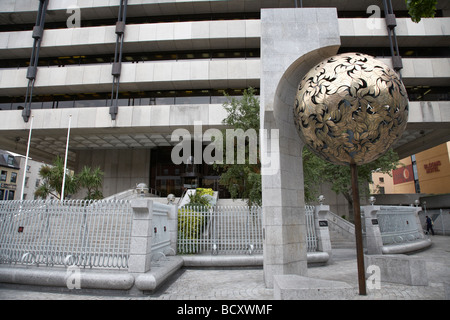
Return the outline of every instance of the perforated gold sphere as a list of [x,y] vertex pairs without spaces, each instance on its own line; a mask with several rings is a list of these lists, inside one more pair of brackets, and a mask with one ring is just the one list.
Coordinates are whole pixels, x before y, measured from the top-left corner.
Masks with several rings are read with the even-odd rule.
[[406,89],[398,75],[386,65],[370,56],[358,53],[345,53],[328,58],[309,71],[302,80],[299,86],[294,107],[294,120],[301,138],[304,142],[315,154],[332,163],[344,165],[352,164],[361,165],[371,162],[383,154],[399,139],[406,127],[408,116],[408,101]]

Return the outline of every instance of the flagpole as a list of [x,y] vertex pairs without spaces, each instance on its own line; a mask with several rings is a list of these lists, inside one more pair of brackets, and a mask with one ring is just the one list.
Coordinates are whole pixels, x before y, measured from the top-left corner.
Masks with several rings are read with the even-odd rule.
[[64,199],[65,183],[65,182],[67,166],[68,150],[70,134],[71,124],[72,115],[70,115],[69,118],[68,130],[66,143],[65,158],[63,176],[62,188],[61,195],[61,201],[65,200]]
[[25,186],[26,176],[27,171],[29,154],[30,146],[32,131],[33,122],[34,116],[31,116],[30,126],[29,133],[27,148],[24,170],[23,177],[22,185],[21,194],[20,200],[22,201],[24,196],[24,190]]

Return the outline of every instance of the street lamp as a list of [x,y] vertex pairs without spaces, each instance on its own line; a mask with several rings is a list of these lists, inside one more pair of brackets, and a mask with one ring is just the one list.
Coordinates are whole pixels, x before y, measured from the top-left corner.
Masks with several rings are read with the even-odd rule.
[[406,90],[400,78],[394,71],[384,64],[370,56],[358,53],[344,53],[326,59],[309,71],[301,81],[297,94],[294,109],[294,120],[301,139],[316,155],[329,162],[340,165],[349,165],[351,169],[353,208],[355,215],[355,232],[358,268],[359,291],[362,296],[366,294],[359,195],[357,175],[357,166],[372,162],[385,153],[400,137],[406,127],[408,115],[408,102]]

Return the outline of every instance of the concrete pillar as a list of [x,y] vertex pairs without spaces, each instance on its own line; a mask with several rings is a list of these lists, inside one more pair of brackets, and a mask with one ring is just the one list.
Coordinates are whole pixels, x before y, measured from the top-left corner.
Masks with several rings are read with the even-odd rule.
[[369,205],[363,207],[365,223],[366,244],[367,254],[372,255],[382,254],[382,250],[383,244],[380,230],[377,217],[377,213],[380,209],[380,206]]
[[151,266],[151,260],[152,238],[153,233],[152,226],[153,228],[152,221],[153,201],[145,198],[131,199],[131,206],[133,210],[133,214],[130,249],[130,255],[128,265],[129,265],[128,270],[131,273],[144,273],[150,270]]
[[328,253],[330,258],[329,261],[333,260],[332,259],[332,251],[330,235],[328,224],[327,215],[330,210],[330,206],[328,205],[319,204],[318,206],[315,206],[315,227],[316,233],[318,240],[318,249],[319,251]]
[[168,213],[168,225],[170,236],[171,249],[173,250],[173,254],[176,255],[177,251],[177,246],[178,226],[178,206],[179,205],[175,204],[174,205],[170,205],[170,209]]
[[336,9],[332,8],[306,8],[296,9],[289,8],[285,9],[262,9],[261,14],[261,83],[260,96],[261,142],[264,254],[264,274],[266,287],[273,288],[273,275],[295,274],[303,276],[307,274],[307,255],[302,155],[303,145],[296,130],[293,119],[293,107],[298,86],[302,78],[311,68],[324,59],[336,54],[340,44],[339,28]]

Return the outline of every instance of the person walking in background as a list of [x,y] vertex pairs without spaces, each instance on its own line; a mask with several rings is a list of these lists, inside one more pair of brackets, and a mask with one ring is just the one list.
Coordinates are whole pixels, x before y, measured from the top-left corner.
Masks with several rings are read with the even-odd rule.
[[433,222],[431,218],[427,216],[426,217],[426,224],[427,232],[428,234],[431,229],[432,236],[433,234],[434,236],[433,223]]

